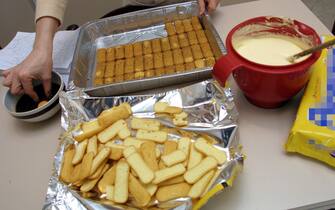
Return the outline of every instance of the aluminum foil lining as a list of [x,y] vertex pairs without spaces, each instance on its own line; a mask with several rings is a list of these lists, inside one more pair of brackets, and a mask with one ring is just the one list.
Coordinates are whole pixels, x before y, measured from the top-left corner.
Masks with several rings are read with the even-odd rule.
[[[218,168],[221,172],[212,187],[218,184],[229,185],[227,181],[234,178],[243,165],[243,155],[238,141],[237,128],[237,112],[230,89],[222,89],[215,81],[209,80],[182,88],[158,94],[151,95],[131,96],[105,97],[90,97],[80,90],[60,93],[60,102],[62,109],[62,128],[65,130],[60,138],[60,144],[54,159],[54,165],[52,175],[50,179],[44,206],[43,209],[135,209],[131,204],[123,205],[116,205],[104,199],[105,195],[98,195],[88,198],[79,192],[73,189],[59,180],[60,169],[65,148],[70,144],[75,143],[71,135],[71,131],[78,123],[95,118],[104,110],[124,102],[128,102],[132,106],[133,116],[147,118],[154,118],[160,120],[162,124],[175,129],[178,132],[169,135],[168,139],[177,139],[187,130],[195,139],[202,135],[209,135],[215,137],[218,142],[215,146],[226,153],[228,161]],[[158,101],[163,101],[167,102],[171,105],[183,107],[183,110],[189,114],[189,126],[181,128],[175,128],[169,119],[162,117],[156,118],[153,111],[153,105]],[[162,203],[154,200],[150,205],[154,207],[172,209],[191,209],[194,204],[190,198],[181,198]]]

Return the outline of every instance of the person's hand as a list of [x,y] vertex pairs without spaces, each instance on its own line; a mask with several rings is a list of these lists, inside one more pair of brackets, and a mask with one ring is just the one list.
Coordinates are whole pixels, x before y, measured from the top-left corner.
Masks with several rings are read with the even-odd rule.
[[42,82],[46,96],[49,96],[51,85],[52,58],[53,40],[54,36],[60,22],[56,19],[51,17],[42,17],[37,21],[36,26],[36,35],[33,49],[32,51],[23,62],[12,68],[8,70],[3,73],[4,78],[3,85],[8,87],[13,95],[19,95],[24,93],[28,95],[37,102],[39,100],[38,96],[34,90],[32,85],[33,80],[39,80]]
[[50,52],[46,52],[42,50],[34,49],[23,62],[12,68],[8,70],[3,73],[5,79],[4,80],[3,85],[8,87],[13,95],[19,95],[24,93],[28,95],[37,102],[39,100],[38,96],[33,88],[32,81],[35,80],[39,80],[42,82],[46,96],[49,96],[50,91],[51,87],[51,80],[52,60],[52,56]]
[[199,11],[200,15],[203,15],[204,14],[206,10],[210,13],[212,13],[216,9],[219,4],[220,1],[218,0],[198,0],[199,6]]

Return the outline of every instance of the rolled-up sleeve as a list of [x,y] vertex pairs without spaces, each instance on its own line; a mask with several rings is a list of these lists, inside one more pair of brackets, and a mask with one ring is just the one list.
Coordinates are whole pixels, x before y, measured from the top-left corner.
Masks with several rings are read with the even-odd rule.
[[59,20],[60,22],[60,24],[62,24],[65,10],[67,2],[67,0],[37,0],[36,3],[36,7],[35,22],[42,17],[48,16],[53,17]]

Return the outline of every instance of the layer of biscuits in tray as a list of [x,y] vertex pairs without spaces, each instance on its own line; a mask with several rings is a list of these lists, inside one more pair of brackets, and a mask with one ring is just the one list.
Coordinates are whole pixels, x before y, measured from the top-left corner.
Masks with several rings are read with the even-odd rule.
[[199,68],[210,67],[214,65],[215,59],[207,38],[198,17],[193,17],[189,19],[177,20],[173,22],[167,22],[165,26],[168,36],[163,38],[141,41],[125,45],[121,45],[109,48],[101,48],[97,50],[96,57],[96,67],[94,84],[97,85],[107,84],[165,75],[178,73],[193,70]]
[[[65,151],[60,175],[60,179],[71,186],[71,188],[81,192],[82,196],[103,201],[109,201],[113,204],[120,204],[141,208],[153,206],[159,202],[163,202],[183,197],[189,197],[195,200],[203,197],[213,184],[221,172],[220,168],[227,160],[226,153],[215,146],[217,140],[209,135],[180,130],[164,126],[159,120],[138,118],[132,116],[131,107],[128,102],[104,111],[94,120],[80,124],[72,134],[77,144],[70,144]],[[172,106],[164,102],[157,102],[154,106],[154,110],[157,115],[171,116],[174,126],[184,126],[188,124],[188,114],[184,112],[182,108]]]

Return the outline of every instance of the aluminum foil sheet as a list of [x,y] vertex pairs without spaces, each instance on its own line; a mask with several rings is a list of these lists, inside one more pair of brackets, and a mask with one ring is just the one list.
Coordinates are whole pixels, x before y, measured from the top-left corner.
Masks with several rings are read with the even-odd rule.
[[[137,209],[129,203],[122,205],[115,205],[105,199],[105,195],[95,195],[89,198],[59,180],[60,169],[62,161],[63,154],[67,145],[75,143],[72,138],[71,131],[78,123],[95,118],[104,110],[124,102],[128,102],[132,106],[133,116],[147,118],[154,118],[160,120],[162,124],[172,128],[177,132],[169,134],[168,139],[179,139],[187,131],[193,140],[202,135],[208,135],[216,138],[217,143],[215,146],[226,153],[227,157],[227,162],[219,166],[220,174],[212,185],[221,184],[226,187],[230,185],[228,181],[236,177],[236,172],[239,172],[242,167],[244,158],[238,141],[237,124],[237,112],[230,89],[224,89],[218,85],[215,81],[207,80],[193,85],[159,94],[134,96],[104,97],[91,97],[80,90],[60,93],[60,103],[62,107],[62,126],[64,131],[60,138],[60,145],[54,159],[54,168],[51,176],[43,209]],[[183,107],[183,110],[189,114],[189,123],[187,127],[175,128],[171,122],[163,117],[156,118],[153,109],[153,105],[158,101],[163,101],[175,106]],[[181,210],[192,209],[195,203],[191,199],[186,197],[173,200],[162,203],[154,201],[149,205],[152,207]]]
[[[170,5],[143,10],[89,22],[85,24],[81,27],[72,63],[68,87],[73,88],[77,87],[84,88],[92,96],[103,96],[118,95],[150,89],[195,81],[200,81],[211,78],[211,74],[212,68],[208,67],[186,72],[141,79],[109,84],[96,87],[93,85],[96,62],[96,51],[100,48],[105,48],[152,39],[166,37],[165,22],[179,19],[183,19],[198,15],[198,3],[195,1],[188,2]],[[215,57],[218,58],[226,52],[223,42],[211,22],[209,14],[199,17]]]

